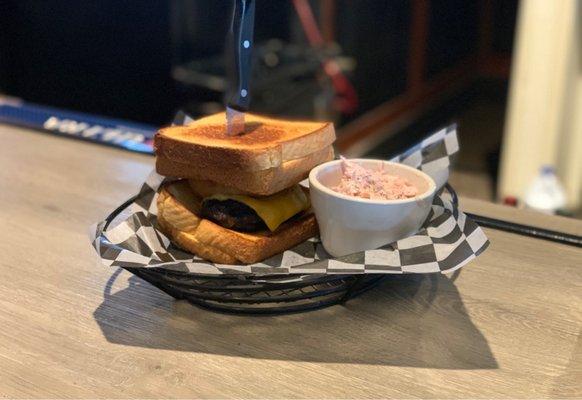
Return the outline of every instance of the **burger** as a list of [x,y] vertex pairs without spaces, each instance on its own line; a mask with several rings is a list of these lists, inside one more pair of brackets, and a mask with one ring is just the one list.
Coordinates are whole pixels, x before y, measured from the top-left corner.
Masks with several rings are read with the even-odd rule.
[[244,132],[235,136],[227,135],[224,113],[219,113],[195,121],[185,126],[174,126],[162,129],[156,134],[154,142],[157,173],[172,178],[162,187],[157,200],[159,228],[179,247],[209,261],[220,264],[249,264],[261,261],[286,250],[318,234],[318,226],[310,205],[308,191],[298,183],[306,178],[312,168],[334,158],[333,143],[336,137],[333,124],[325,122],[279,120],[247,113]]

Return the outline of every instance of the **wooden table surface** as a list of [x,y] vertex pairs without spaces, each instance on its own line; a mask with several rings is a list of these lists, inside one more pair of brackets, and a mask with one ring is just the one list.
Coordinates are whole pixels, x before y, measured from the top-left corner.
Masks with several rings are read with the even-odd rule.
[[[483,255],[456,275],[397,276],[346,305],[304,314],[272,317],[241,317],[211,313],[177,301],[127,273],[101,266],[88,242],[88,227],[134,193],[152,168],[153,158],[123,151],[0,125],[0,355],[0,398],[165,398],[381,398],[582,398],[582,249],[486,229],[492,245]],[[519,221],[581,234],[582,223],[461,199],[463,207],[490,215],[505,215]]]

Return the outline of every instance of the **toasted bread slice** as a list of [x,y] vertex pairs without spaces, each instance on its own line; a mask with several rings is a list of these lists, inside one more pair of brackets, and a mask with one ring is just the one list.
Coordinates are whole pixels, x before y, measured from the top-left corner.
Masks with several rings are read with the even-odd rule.
[[175,162],[192,165],[199,169],[219,169],[224,168],[229,170],[258,171],[281,167],[284,162],[302,158],[329,146],[335,141],[335,131],[332,123],[326,122],[291,121],[274,119],[246,113],[245,133],[235,136],[227,136],[226,131],[226,118],[224,112],[199,119],[186,126],[175,126],[162,129],[155,136],[154,147],[157,156]]
[[286,250],[316,235],[319,230],[313,213],[307,213],[300,217],[287,222],[282,225],[274,232],[243,233],[225,228],[210,221],[199,217],[192,210],[198,209],[197,198],[190,193],[188,183],[184,181],[170,183],[162,189],[157,201],[158,211],[158,222],[161,229],[180,247],[209,261],[221,264],[249,264],[261,261],[271,256]]
[[259,171],[244,171],[228,168],[203,168],[173,161],[163,156],[156,157],[156,168],[158,173],[165,176],[209,181],[227,187],[235,189],[240,193],[258,196],[264,196],[276,193],[299,182],[307,177],[311,169],[320,164],[334,158],[334,149],[329,146],[321,150],[302,158],[285,162],[278,167]]
[[232,187],[226,186],[210,181],[206,180],[188,179],[188,182],[193,193],[203,198],[212,196],[218,193],[224,195],[248,195],[245,191],[237,189]]

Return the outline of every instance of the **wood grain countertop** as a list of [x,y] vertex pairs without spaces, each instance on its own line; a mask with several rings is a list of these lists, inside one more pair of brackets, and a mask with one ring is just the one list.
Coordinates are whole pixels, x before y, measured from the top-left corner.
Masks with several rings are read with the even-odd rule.
[[[88,227],[133,194],[153,167],[152,157],[1,125],[0,129],[0,397],[15,398],[374,398],[582,398],[582,249],[487,229],[491,245],[482,256],[455,275],[395,276],[379,287],[344,305],[297,315],[270,317],[245,317],[217,314],[177,301],[127,273],[101,266],[88,241]],[[461,199],[461,207],[492,216],[505,216],[519,222],[580,233],[582,223]]]

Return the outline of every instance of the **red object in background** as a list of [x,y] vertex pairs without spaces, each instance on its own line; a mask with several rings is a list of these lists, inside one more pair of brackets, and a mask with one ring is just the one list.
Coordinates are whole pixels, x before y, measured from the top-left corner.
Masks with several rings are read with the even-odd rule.
[[512,196],[508,196],[504,198],[503,203],[505,205],[516,207],[518,203],[518,201],[516,197]]
[[[336,61],[332,59],[323,60],[323,68],[325,72],[331,79],[337,96],[334,100],[334,104],[343,114],[350,114],[357,110],[358,104],[358,97],[356,91],[351,83],[342,72]],[[310,44],[315,47],[323,47],[325,42],[315,20],[313,13],[307,0],[293,0],[293,4],[298,15],[303,29]]]

